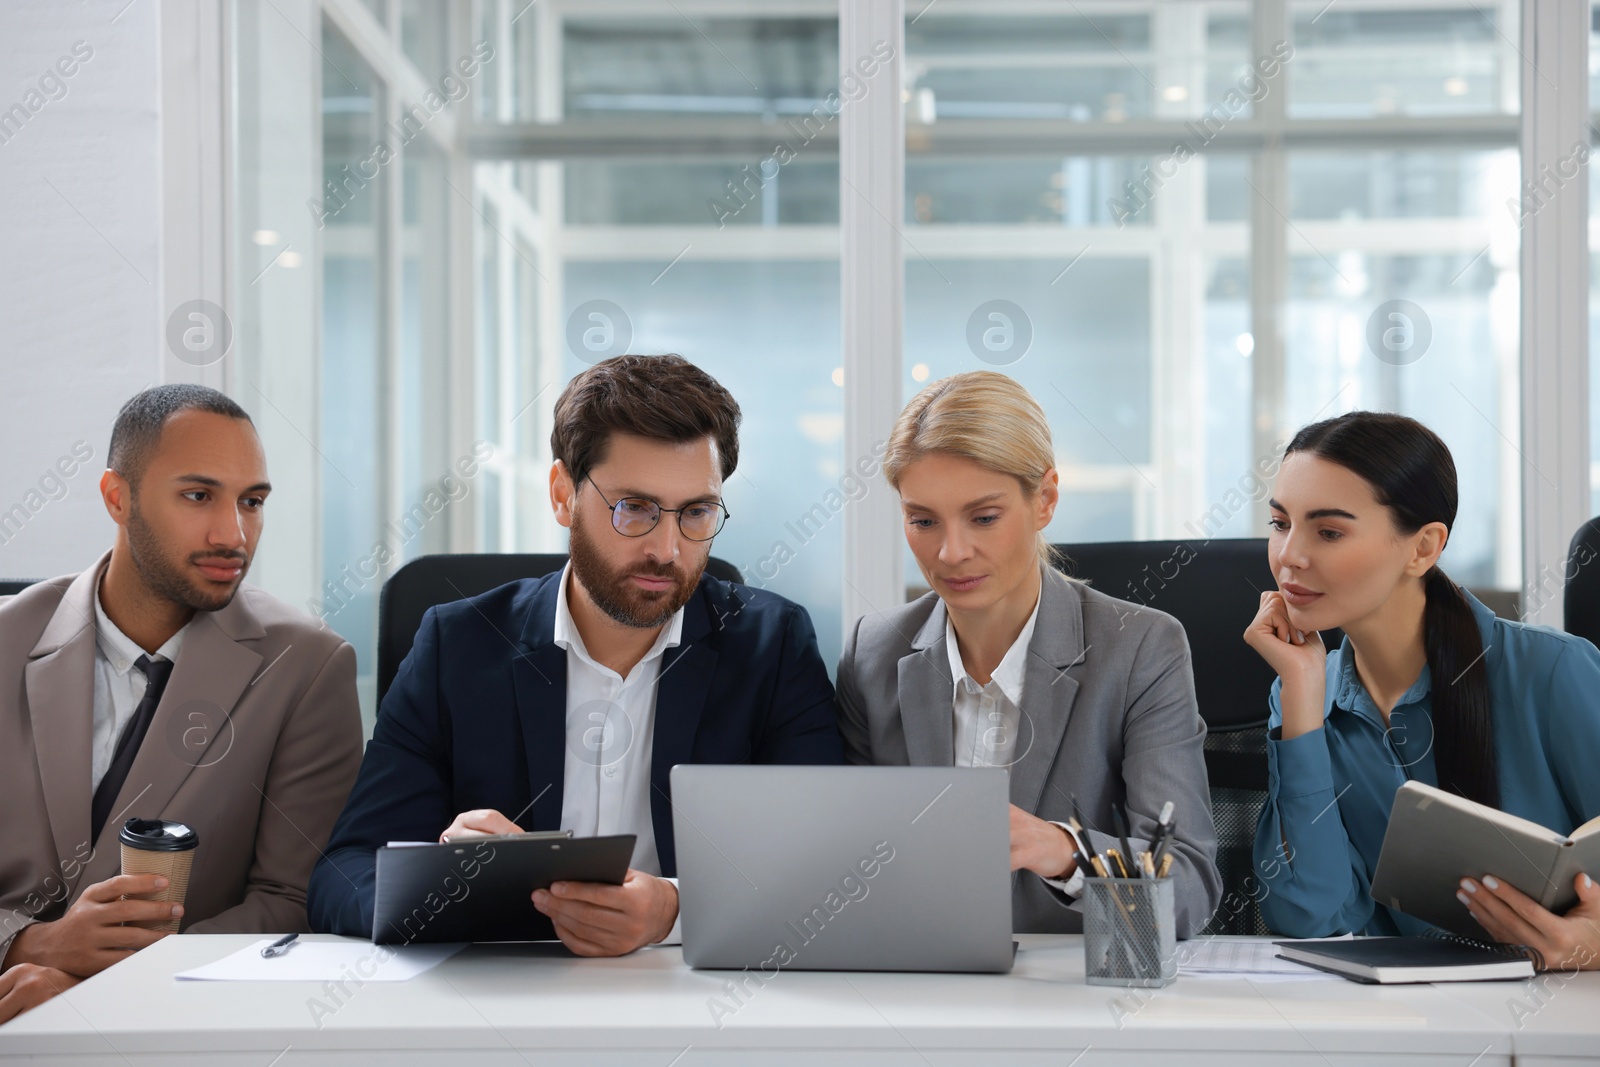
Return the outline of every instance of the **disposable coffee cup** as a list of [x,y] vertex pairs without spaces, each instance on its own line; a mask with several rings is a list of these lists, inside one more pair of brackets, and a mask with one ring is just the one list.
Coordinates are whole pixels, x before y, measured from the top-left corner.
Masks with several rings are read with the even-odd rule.
[[[185,824],[167,820],[129,818],[120,832],[121,872],[128,875],[154,874],[166,877],[169,883],[165,889],[150,894],[130,895],[131,899],[148,899],[180,904],[184,903],[198,838],[194,830]],[[153,930],[177,933],[182,917],[174,916],[166,919],[135,922],[127,924]]]

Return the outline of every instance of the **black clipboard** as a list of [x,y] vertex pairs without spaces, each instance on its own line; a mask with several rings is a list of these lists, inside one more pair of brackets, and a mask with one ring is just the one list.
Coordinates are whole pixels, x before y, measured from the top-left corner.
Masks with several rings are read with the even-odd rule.
[[531,892],[560,880],[622,885],[635,846],[636,834],[586,838],[534,839],[498,838],[469,839],[434,845],[377,849],[372,941],[376,944],[442,943],[549,940],[557,938],[551,920],[535,909],[530,899]]

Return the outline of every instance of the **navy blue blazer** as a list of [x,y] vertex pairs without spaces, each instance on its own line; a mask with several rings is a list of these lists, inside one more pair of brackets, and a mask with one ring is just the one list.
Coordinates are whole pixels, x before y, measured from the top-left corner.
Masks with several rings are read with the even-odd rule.
[[[391,840],[433,840],[462,811],[489,807],[515,819],[526,830],[558,829],[563,805],[567,653],[552,640],[561,571],[542,578],[517,581],[473,598],[430,608],[382,706],[356,782],[307,889],[307,913],[313,931],[370,937],[374,910],[375,849]],[[668,772],[677,763],[840,764],[844,760],[830,682],[805,608],[776,595],[706,576],[686,606],[680,644],[665,651],[657,692],[651,771],[653,828],[663,875],[676,872]]]

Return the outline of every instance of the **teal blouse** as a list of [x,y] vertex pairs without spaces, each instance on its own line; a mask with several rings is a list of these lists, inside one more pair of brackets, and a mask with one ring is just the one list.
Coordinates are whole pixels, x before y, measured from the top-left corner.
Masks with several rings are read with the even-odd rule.
[[[1282,741],[1281,680],[1274,680],[1270,695],[1268,798],[1260,816],[1254,848],[1255,872],[1266,890],[1259,907],[1272,930],[1294,937],[1320,937],[1346,933],[1389,934],[1422,932],[1427,924],[1377,903],[1369,894],[1396,789],[1408,779],[1438,786],[1433,755],[1432,680],[1427,667],[1392,709],[1388,726],[1359,679],[1348,637],[1327,659],[1324,728]],[[1502,809],[1565,834],[1600,813],[1600,649],[1581,638],[1547,628],[1503,620],[1467,593],[1484,644]]]

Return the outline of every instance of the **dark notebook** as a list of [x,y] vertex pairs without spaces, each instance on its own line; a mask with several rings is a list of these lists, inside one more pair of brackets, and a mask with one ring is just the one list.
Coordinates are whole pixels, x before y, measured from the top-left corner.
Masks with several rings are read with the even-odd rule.
[[1535,974],[1535,966],[1522,947],[1490,944],[1445,935],[1394,937],[1360,937],[1352,939],[1276,941],[1280,957],[1361,982],[1375,984],[1420,983],[1527,978]]
[[585,838],[515,835],[459,839],[450,843],[396,843],[376,851],[373,942],[379,944],[438,943],[550,940],[557,937],[550,919],[535,909],[530,898],[533,890],[563,880],[622,885],[636,843],[635,834]]

